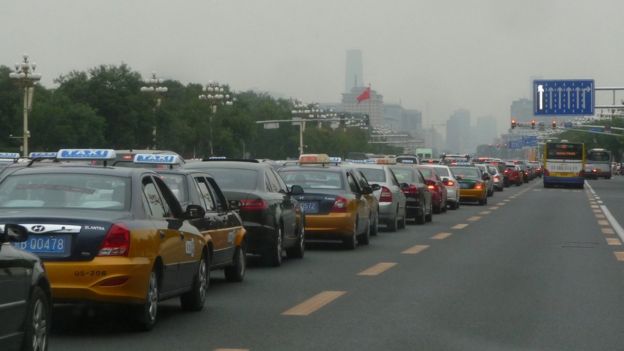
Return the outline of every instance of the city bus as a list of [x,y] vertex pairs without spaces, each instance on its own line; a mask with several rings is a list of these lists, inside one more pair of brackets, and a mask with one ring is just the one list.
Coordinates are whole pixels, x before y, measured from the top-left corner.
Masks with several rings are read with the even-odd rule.
[[612,155],[610,151],[605,149],[599,148],[595,148],[587,151],[586,159],[585,174],[586,178],[596,178],[603,177],[606,179],[610,179],[612,175]]
[[548,142],[544,144],[543,161],[544,170],[543,173],[543,184],[545,188],[557,185],[561,185],[572,186],[580,188],[584,188],[585,147],[583,143],[574,143],[563,140],[559,142]]

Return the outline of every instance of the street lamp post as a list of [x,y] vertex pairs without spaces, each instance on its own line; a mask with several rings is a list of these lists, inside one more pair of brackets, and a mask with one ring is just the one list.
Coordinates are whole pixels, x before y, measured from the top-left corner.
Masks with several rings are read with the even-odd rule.
[[157,110],[161,105],[164,94],[168,92],[168,87],[162,86],[163,80],[158,78],[157,77],[155,72],[152,72],[151,78],[145,81],[146,85],[141,87],[140,92],[152,94],[155,96],[155,104],[153,108],[153,124],[152,137],[153,149],[157,149]]
[[203,89],[203,93],[198,98],[203,101],[207,101],[211,107],[211,113],[209,117],[209,147],[211,156],[214,156],[213,139],[213,130],[212,126],[213,116],[215,116],[219,105],[224,105],[229,106],[233,105],[235,98],[231,94],[227,85],[222,85],[217,82],[210,81]]
[[23,57],[23,62],[15,64],[15,71],[10,73],[9,78],[14,79],[23,90],[23,133],[22,137],[23,141],[22,149],[23,155],[28,155],[28,141],[30,134],[28,124],[28,114],[32,107],[32,102],[34,91],[34,86],[41,79],[41,75],[39,73],[35,73],[36,67],[36,63],[30,63],[28,55],[24,54]]

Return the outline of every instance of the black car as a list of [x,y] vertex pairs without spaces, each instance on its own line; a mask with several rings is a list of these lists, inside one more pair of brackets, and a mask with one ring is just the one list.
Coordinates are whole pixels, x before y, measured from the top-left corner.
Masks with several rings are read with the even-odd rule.
[[210,269],[223,269],[227,281],[243,281],[246,268],[246,234],[241,217],[227,201],[216,182],[209,174],[197,170],[177,169],[157,170],[179,201],[184,210],[189,205],[199,205],[205,209],[205,217],[191,220],[191,224],[197,227],[201,233],[211,239],[209,246],[212,251]]
[[304,254],[304,237],[305,219],[298,203],[293,196],[299,194],[303,190],[297,186],[290,190],[281,178],[268,163],[262,163],[254,160],[246,161],[212,161],[208,160],[201,162],[190,162],[185,164],[184,168],[202,170],[210,174],[216,181],[229,201],[238,201],[244,226],[247,231],[246,241],[248,252],[261,255],[266,262],[273,266],[281,266],[283,250],[287,253],[288,257],[301,258]]
[[13,243],[24,242],[27,238],[27,231],[24,227],[13,224],[0,225],[0,350],[46,350],[50,326],[51,306],[50,285],[42,263],[38,257],[14,247]]
[[416,167],[395,165],[390,167],[394,173],[396,178],[401,184],[402,190],[406,197],[406,211],[408,218],[412,218],[417,224],[423,224],[432,220],[433,209],[432,198],[432,194],[428,189],[426,182],[422,174]]

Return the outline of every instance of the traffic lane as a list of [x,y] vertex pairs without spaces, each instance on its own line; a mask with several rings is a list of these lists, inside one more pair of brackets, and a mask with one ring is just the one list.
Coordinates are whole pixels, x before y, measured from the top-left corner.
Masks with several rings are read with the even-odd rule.
[[624,196],[623,192],[624,186],[624,177],[620,176],[615,176],[608,180],[607,179],[591,180],[586,181],[594,191],[595,195],[594,197],[598,205],[605,205],[620,224],[624,224],[624,208],[622,205],[622,200]]
[[[566,350],[621,349],[621,327],[624,317],[622,265],[613,258],[612,249],[605,243],[584,191],[534,187],[513,199],[495,216],[488,216],[415,256],[399,255],[392,257],[398,265],[373,279],[361,278],[359,287],[350,297],[310,317],[288,320],[289,325],[294,325],[290,349],[391,350],[419,349],[434,350]],[[268,344],[263,344],[262,350],[271,349]]]
[[[243,283],[225,283],[220,271],[212,272],[212,283],[204,311],[197,313],[183,313],[175,299],[162,303],[160,320],[154,330],[148,333],[133,332],[123,309],[105,307],[94,311],[67,306],[57,307],[54,312],[54,327],[50,350],[82,350],[87,346],[93,350],[150,348],[156,350],[171,350],[197,348],[209,350],[222,347],[278,350],[283,345],[298,343],[290,337],[291,331],[299,322],[280,315],[286,310],[324,291],[346,291],[347,294],[316,312],[312,316],[351,298],[353,294],[363,287],[358,273],[380,262],[388,261],[416,242],[429,242],[431,237],[485,210],[488,206],[466,205],[457,210],[434,216],[432,222],[425,225],[408,225],[407,229],[392,233],[381,232],[377,237],[372,237],[370,246],[361,246],[353,251],[341,250],[338,245],[315,245],[315,249],[307,251],[304,260],[287,260],[279,269],[259,266],[250,267]],[[524,189],[520,187],[494,195],[492,199],[501,200]],[[287,325],[277,325],[280,320]]]

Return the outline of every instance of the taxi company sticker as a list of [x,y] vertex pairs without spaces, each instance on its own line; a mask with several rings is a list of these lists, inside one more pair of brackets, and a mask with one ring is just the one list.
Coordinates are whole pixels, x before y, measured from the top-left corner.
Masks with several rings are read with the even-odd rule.
[[195,246],[195,244],[193,240],[189,240],[185,242],[185,248],[186,254],[192,257],[194,256]]
[[232,243],[234,242],[235,232],[236,231],[232,230],[228,233],[228,243]]

